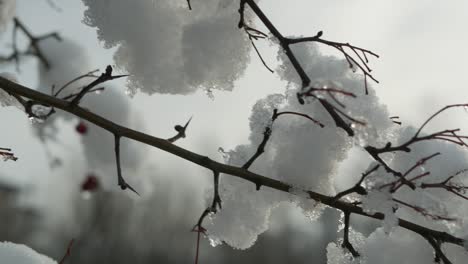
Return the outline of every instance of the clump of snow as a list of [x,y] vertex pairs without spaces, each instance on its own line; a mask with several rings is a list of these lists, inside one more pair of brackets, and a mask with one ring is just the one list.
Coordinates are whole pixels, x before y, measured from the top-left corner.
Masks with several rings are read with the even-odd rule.
[[[128,86],[133,92],[140,90],[149,94],[157,93],[186,94],[194,92],[197,88],[212,89],[232,90],[234,81],[241,75],[246,67],[249,57],[250,44],[244,32],[237,28],[239,16],[238,12],[239,4],[235,1],[215,0],[193,1],[192,5],[193,10],[189,11],[184,1],[159,0],[146,0],[136,1],[118,0],[111,3],[103,1],[82,0],[87,7],[84,17],[84,23],[97,29],[98,38],[103,41],[106,48],[118,47],[114,57],[115,63],[124,71],[129,73]],[[122,19],[122,17],[132,17],[131,21]]]
[[57,264],[57,262],[47,256],[41,254],[37,252],[25,245],[12,243],[13,242],[0,242],[0,260],[2,263],[17,264]]
[[374,190],[370,191],[367,195],[363,197],[362,202],[362,207],[365,212],[371,213],[382,212],[385,216],[383,223],[383,228],[386,233],[390,233],[394,227],[398,225],[398,218],[395,213],[398,208],[398,206],[396,202],[392,200],[393,198],[392,194],[387,190]]
[[432,248],[425,239],[417,235],[415,235],[405,230],[397,228],[388,236],[382,229],[378,229],[367,238],[366,242],[361,251],[365,260],[363,263],[380,263],[384,264],[399,263],[413,263],[417,264],[432,263],[434,258],[434,254]]
[[[336,127],[334,122],[320,104],[312,100],[309,104],[299,105],[294,88],[299,86],[297,75],[285,59],[281,57],[282,63],[278,71],[280,76],[291,84],[291,88],[284,94],[272,94],[258,101],[253,107],[250,119],[250,144],[240,145],[229,151],[222,151],[229,164],[241,166],[254,154],[263,137],[266,126],[272,129],[271,137],[265,147],[265,152],[255,161],[250,170],[304,189],[331,195],[335,194],[334,185],[334,177],[341,162],[345,160],[349,151],[355,144],[355,139]],[[256,192],[254,184],[226,177],[220,183],[224,209],[212,216],[212,222],[206,226],[210,235],[219,239],[236,248],[247,248],[254,243],[258,235],[268,229],[268,219],[272,208],[283,202],[292,202],[302,209],[304,214],[309,216],[313,220],[320,216],[324,208],[309,200],[304,199],[304,195],[293,188],[292,192],[297,195],[285,194],[262,188]],[[366,144],[385,142],[394,135],[386,132],[391,131],[392,125],[385,107],[379,103],[374,91],[370,88],[370,95],[364,96],[363,82],[350,74],[344,61],[322,55],[315,46],[302,47],[298,45],[293,50],[314,82],[321,82],[329,84],[328,80],[337,80],[333,84],[356,94],[359,98],[347,98],[338,96],[347,106],[345,111],[352,116],[368,123],[368,125],[355,127],[356,133],[362,137],[362,141]],[[278,112],[291,111],[307,114],[325,124],[324,129],[303,117],[290,115],[279,116],[273,124],[271,120],[274,109],[278,109]]]

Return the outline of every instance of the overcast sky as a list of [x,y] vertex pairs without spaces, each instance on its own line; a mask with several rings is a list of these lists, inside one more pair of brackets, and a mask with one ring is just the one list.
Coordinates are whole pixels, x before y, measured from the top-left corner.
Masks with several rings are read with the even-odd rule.
[[[325,39],[347,42],[372,50],[382,57],[370,60],[374,75],[381,83],[372,84],[382,103],[388,106],[390,115],[398,115],[405,124],[420,125],[426,117],[445,105],[465,102],[468,97],[466,68],[468,39],[466,28],[468,24],[468,2],[462,0],[442,1],[430,0],[413,1],[337,0],[318,1],[291,0],[287,1],[261,1],[260,4],[284,36],[315,35],[319,30],[323,30]],[[268,94],[285,92],[285,83],[265,69],[254,53],[244,75],[236,82],[234,92],[214,92],[214,100],[201,91],[188,95],[148,95],[140,93],[132,98],[125,97],[125,82],[117,82],[113,87],[128,106],[129,117],[136,116],[122,123],[163,138],[172,136],[174,125],[183,123],[193,115],[187,138],[177,143],[196,152],[205,154],[216,160],[223,160],[217,148],[232,149],[241,144],[247,143],[250,132],[248,119],[255,102]],[[1,109],[0,118],[3,122],[1,147],[12,147],[19,159],[16,163],[8,162],[2,163],[2,177],[9,181],[18,182],[24,185],[39,185],[39,202],[50,203],[50,196],[61,197],[71,186],[62,190],[52,189],[59,182],[68,180],[61,177],[66,169],[78,167],[73,174],[76,182],[81,182],[80,173],[86,173],[84,158],[80,158],[86,151],[80,144],[72,122],[64,124],[59,137],[63,144],[50,144],[49,148],[64,160],[68,160],[63,169],[51,170],[48,165],[48,158],[43,146],[33,134],[29,120],[21,113],[13,109]],[[81,45],[88,52],[90,70],[97,68],[102,69],[109,64],[114,64],[113,57],[115,49],[107,49],[97,40],[95,30],[82,23],[84,7],[81,1],[56,2],[62,11],[57,12],[44,1],[18,0],[17,16],[36,34],[55,31]],[[169,177],[177,177],[188,187],[193,186],[196,197],[203,198],[206,185],[210,183],[211,177],[206,171],[186,162],[154,150],[143,153],[146,167],[154,166],[156,173]],[[21,65],[20,82],[31,87],[37,87],[39,82],[36,62],[29,61]],[[466,120],[468,113],[461,112],[445,116],[435,122],[450,128],[457,127],[468,129]],[[259,47],[267,63],[276,65],[276,49],[268,44],[259,43]],[[134,176],[130,176],[138,190],[145,189],[146,181],[140,181]],[[115,178],[105,180],[107,189],[118,190]],[[334,51],[324,47],[322,52],[339,56]],[[113,108],[108,111],[101,109],[112,119]],[[3,35],[4,43],[10,42]]]

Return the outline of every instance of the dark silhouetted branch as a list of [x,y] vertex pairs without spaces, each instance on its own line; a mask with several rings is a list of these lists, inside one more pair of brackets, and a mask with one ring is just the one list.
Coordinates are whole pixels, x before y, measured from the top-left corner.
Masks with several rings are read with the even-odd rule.
[[309,120],[323,128],[326,126],[319,121],[313,118],[306,114],[297,112],[289,111],[278,112],[278,110],[276,109],[274,109],[274,113],[272,119],[274,122],[279,116],[284,115],[294,115],[303,117],[309,119]]
[[138,195],[140,194],[132,187],[126,182],[122,175],[121,169],[120,156],[120,136],[116,134],[114,134],[115,142],[115,152],[117,171],[118,181],[118,185],[120,186],[122,190],[129,189]]
[[439,240],[433,237],[434,236],[426,235],[428,236],[423,236],[429,243],[433,248],[435,252],[435,255],[434,260],[436,263],[440,263],[441,259],[442,260],[444,264],[452,264],[452,263],[447,257],[444,253],[441,247],[442,241]]
[[377,164],[369,170],[367,172],[363,173],[360,179],[353,187],[343,191],[335,195],[334,199],[337,200],[338,200],[343,197],[350,194],[355,193],[362,195],[366,195],[367,194],[367,190],[362,186],[361,185],[367,176],[368,176],[374,172],[377,171],[380,166],[381,165]]
[[455,177],[467,172],[468,170],[468,169],[463,169],[448,177],[444,180],[440,182],[436,183],[421,183],[420,187],[424,189],[429,188],[437,188],[444,189],[449,192],[450,192],[463,199],[468,200],[468,196],[466,194],[467,189],[468,191],[468,186],[461,184],[457,184],[452,182],[451,180]]
[[[10,81],[6,78],[0,77],[0,88],[10,94],[14,94],[63,110],[106,130],[115,135],[117,143],[120,137],[125,137],[157,148],[208,169],[220,173],[237,177],[254,184],[271,188],[282,192],[289,193],[290,189],[294,187],[290,184],[249,171],[240,167],[233,166],[217,162],[203,155],[195,153],[171,143],[164,139],[152,136],[114,123],[79,106],[73,106],[67,101],[45,94]],[[382,213],[370,213],[366,212],[356,203],[350,203],[333,198],[313,191],[303,190],[308,194],[309,198],[338,210],[379,220],[384,220],[385,215]],[[449,243],[463,247],[466,241],[449,233],[433,229],[399,218],[398,225],[403,228],[416,233],[424,237],[430,237],[435,239],[441,243]]]
[[259,156],[264,153],[266,144],[268,141],[271,135],[271,128],[267,126],[264,131],[263,136],[263,138],[257,149],[257,150],[254,154],[242,167],[244,169],[248,169]]
[[350,242],[349,240],[349,236],[350,218],[350,212],[344,212],[345,219],[344,220],[344,230],[342,247],[348,249],[351,254],[355,257],[359,257],[360,255],[354,248]]
[[449,217],[441,215],[434,214],[429,212],[425,209],[419,206],[413,205],[403,201],[399,199],[393,198],[392,200],[411,209],[424,216],[433,219],[431,220],[442,221],[456,221],[457,219],[453,217]]
[[95,73],[96,73],[100,70],[98,69],[97,69],[81,75],[71,80],[65,84],[54,93],[54,88],[53,86],[52,93],[57,98],[60,93],[61,92],[72,84],[82,79],[87,78],[99,78],[99,76],[96,76]]
[[167,140],[172,143],[173,143],[179,139],[181,138],[185,138],[186,136],[186,130],[192,119],[192,117],[190,117],[190,118],[186,123],[184,126],[178,125],[177,124],[174,128],[177,132],[178,133],[174,136],[168,139]]
[[0,148],[0,155],[3,159],[5,161],[10,160],[15,161],[19,160],[18,159],[14,154],[10,148]]
[[58,264],[64,264],[66,260],[71,254],[71,249],[73,245],[74,241],[74,239],[72,239],[69,243],[68,245],[65,253],[61,260],[60,260]]
[[[9,57],[13,59],[17,62],[20,55],[32,55],[37,57],[43,64],[48,70],[51,65],[41,50],[39,46],[39,42],[46,39],[50,38],[54,38],[59,41],[63,39],[55,32],[50,33],[40,36],[34,36],[19,19],[15,17],[14,20],[14,29],[13,52]],[[19,29],[27,36],[29,40],[29,44],[27,50],[22,52],[18,50],[16,38],[16,30]]]
[[86,86],[71,100],[70,105],[74,106],[78,105],[81,99],[92,89],[98,85],[107,81],[116,79],[124,77],[126,77],[129,75],[112,75],[113,68],[112,70],[112,68],[109,64],[106,68],[105,72],[101,74],[98,78]]
[[[355,65],[361,70],[364,75],[364,79],[365,93],[368,94],[367,77],[371,78],[374,82],[379,83],[371,74],[372,69],[368,65],[369,61],[368,60],[367,55],[370,55],[379,58],[379,56],[373,52],[369,50],[357,47],[348,43],[343,43],[325,40],[321,38],[324,32],[320,31],[313,37],[293,38],[285,38],[285,42],[289,45],[294,44],[308,42],[317,42],[332,47],[336,49],[343,54],[348,63],[350,68],[354,70]],[[351,56],[346,49],[354,53],[355,57]]]
[[[401,172],[396,171],[388,166],[379,156],[384,153],[399,152],[411,152],[410,146],[418,142],[430,140],[441,140],[461,146],[468,147],[464,140],[468,138],[466,135],[458,135],[457,133],[461,129],[448,129],[440,131],[424,136],[420,136],[422,129],[435,117],[444,111],[451,108],[460,107],[468,107],[468,104],[452,104],[444,107],[431,116],[422,124],[413,137],[408,140],[400,145],[396,146],[392,146],[392,142],[388,142],[385,146],[381,148],[377,148],[372,146],[366,146],[364,149],[378,162],[386,169],[386,171],[400,178],[402,183],[409,186],[410,188],[415,189],[416,187],[413,183],[405,179],[405,178]],[[416,164],[415,166],[420,166]]]

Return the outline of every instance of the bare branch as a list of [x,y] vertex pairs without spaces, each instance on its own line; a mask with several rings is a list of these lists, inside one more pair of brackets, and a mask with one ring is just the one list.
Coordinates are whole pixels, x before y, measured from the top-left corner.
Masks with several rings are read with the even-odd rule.
[[451,108],[460,107],[468,107],[468,104],[454,104],[452,105],[448,105],[444,107],[435,113],[426,120],[420,127],[414,136],[416,139],[422,130],[431,120],[444,111]]
[[274,73],[274,72],[266,63],[256,46],[252,36],[249,33],[249,40],[250,40],[253,47],[256,52],[262,63],[265,67],[268,70],[272,73]]
[[178,125],[177,124],[174,128],[177,132],[178,133],[174,136],[168,139],[167,140],[172,143],[176,141],[181,138],[185,138],[186,136],[186,130],[192,119],[192,117],[190,117],[190,118],[186,123],[184,126]]
[[[244,0],[240,2],[240,7],[239,11],[240,15],[239,28],[244,27],[244,20],[245,4],[248,4],[252,10],[273,35],[278,39],[280,45],[283,49],[301,80],[302,84],[302,90],[306,89],[310,84],[310,79],[307,75],[290,48],[290,45],[301,42],[308,41],[316,41],[336,48],[342,52],[351,67],[357,66],[363,71],[365,78],[366,95],[368,93],[367,88],[367,77],[370,77],[374,81],[378,82],[370,73],[371,69],[367,65],[368,60],[366,54],[378,57],[376,54],[368,50],[364,49],[345,43],[334,42],[321,39],[322,32],[319,32],[316,36],[309,38],[296,39],[286,38],[281,34],[259,7],[254,0]],[[330,103],[323,99],[319,99],[320,102],[334,120],[337,126],[345,130],[349,136],[353,136],[354,132],[350,126],[337,113]],[[345,46],[354,52],[361,62],[361,64],[344,50]],[[300,92],[298,95],[298,99],[301,104],[305,103]],[[362,53],[362,57],[358,53]]]
[[60,260],[58,264],[64,264],[66,260],[71,254],[71,249],[73,245],[74,241],[74,239],[71,239],[69,243],[65,253],[61,260]]
[[395,192],[404,185],[409,183],[407,182],[409,182],[413,184],[411,186],[415,186],[414,181],[430,174],[430,172],[426,172],[416,176],[416,177],[406,180],[406,176],[407,176],[413,171],[417,168],[422,166],[426,164],[426,162],[442,153],[438,152],[425,157],[424,157],[419,160],[411,167],[405,172],[404,172],[398,180],[383,185],[379,187],[379,189],[383,189],[383,188],[391,186],[390,191],[391,193]]
[[308,115],[307,114],[290,111],[286,111],[280,112],[279,113],[277,109],[274,109],[274,113],[272,119],[272,121],[275,121],[279,116],[284,115],[294,115],[303,117],[309,119],[309,120],[323,128],[325,125],[319,121],[313,118]]
[[[355,65],[361,70],[364,75],[365,94],[368,94],[367,81],[367,77],[371,78],[374,82],[379,83],[371,74],[371,69],[368,65],[367,55],[370,55],[379,58],[379,56],[373,52],[369,50],[357,47],[348,43],[343,43],[325,40],[321,38],[324,32],[320,31],[313,37],[293,38],[285,38],[285,41],[288,45],[306,42],[316,42],[321,43],[336,49],[343,54],[348,63],[350,68],[354,70]],[[347,48],[355,54],[355,57],[351,56],[346,49]]]
[[[205,156],[195,153],[171,143],[164,139],[152,136],[146,134],[114,123],[79,106],[71,106],[68,101],[62,100],[46,94],[25,87],[19,84],[12,82],[0,76],[0,88],[9,93],[28,98],[54,107],[65,111],[75,115],[106,130],[115,135],[117,143],[120,137],[125,137],[157,148],[216,172],[241,178],[254,184],[269,187],[276,190],[289,193],[289,191],[293,186],[284,182],[263,176],[239,167],[229,165],[217,162]],[[340,200],[337,201],[332,197],[308,190],[304,190],[309,195],[310,199],[317,201],[341,211],[364,216],[375,219],[381,220],[385,217],[383,213],[367,213],[357,204],[345,202]],[[463,239],[448,233],[425,227],[409,221],[399,218],[398,223],[399,226],[425,237],[429,236],[436,239],[442,243],[447,243],[462,246],[467,242]]]
[[120,136],[116,134],[114,134],[115,142],[115,148],[116,164],[117,168],[118,184],[121,188],[122,190],[129,189],[138,195],[140,194],[132,187],[126,182],[122,175],[121,169],[120,156]]
[[39,46],[39,42],[46,39],[50,38],[54,38],[59,41],[61,41],[61,37],[56,32],[50,33],[40,36],[34,36],[19,19],[15,16],[14,21],[15,26],[14,31],[20,29],[29,39],[29,45],[26,51],[22,52],[19,52],[16,45],[16,33],[14,33],[14,41],[13,54],[9,56],[18,61],[19,56],[24,55],[33,55],[39,58],[39,59],[48,70],[51,67],[49,62],[41,50]]
[[338,200],[343,197],[352,193],[356,193],[361,195],[365,195],[367,194],[367,190],[363,187],[361,185],[365,178],[374,172],[377,171],[380,166],[380,164],[377,164],[369,170],[367,172],[363,173],[360,179],[353,187],[343,191],[335,195],[334,199],[337,200]]
[[420,187],[423,189],[430,188],[437,188],[444,189],[449,192],[463,199],[468,200],[468,196],[466,194],[467,189],[468,191],[468,186],[451,182],[452,179],[468,171],[468,169],[463,169],[448,177],[444,180],[440,182],[436,183],[421,183]]
[[106,68],[105,72],[101,74],[98,78],[83,88],[77,95],[70,103],[70,105],[74,106],[78,105],[81,99],[93,88],[98,85],[107,81],[116,79],[124,77],[126,77],[129,75],[112,75],[113,68],[112,70],[112,68],[109,64]]
[[441,259],[442,260],[444,264],[452,264],[452,263],[443,252],[441,248],[442,241],[438,240],[433,237],[429,235],[425,236],[423,236],[429,243],[433,248],[435,252],[435,256],[434,260],[436,263],[440,263]]
[[93,74],[97,73],[99,70],[100,69],[95,69],[79,76],[71,80],[62,86],[56,93],[52,92],[52,94],[56,97],[65,89],[72,84],[78,81],[79,80],[86,78],[97,78],[99,77]]
[[422,124],[413,137],[408,140],[404,143],[397,146],[392,146],[392,142],[388,142],[385,146],[381,148],[377,148],[372,146],[366,146],[364,149],[378,162],[389,172],[400,178],[403,184],[407,185],[414,190],[416,187],[413,183],[409,181],[404,178],[402,173],[395,170],[391,168],[381,159],[379,155],[384,153],[399,152],[401,151],[406,152],[411,152],[410,146],[418,142],[430,140],[442,140],[451,143],[459,145],[464,147],[468,147],[464,140],[468,139],[468,136],[464,135],[458,135],[457,133],[460,129],[448,129],[440,131],[424,136],[420,136],[422,129],[435,117],[442,112],[448,109],[456,107],[463,107],[468,106],[468,104],[452,104],[444,107],[431,116]]
[[413,205],[398,199],[394,198],[392,200],[411,209],[424,216],[433,219],[431,220],[442,221],[454,221],[458,220],[456,218],[439,215],[428,212],[427,210],[419,206]]
[[344,222],[345,226],[344,227],[344,234],[342,247],[348,249],[353,256],[355,257],[359,257],[360,255],[354,248],[350,242],[349,239],[350,216],[350,212],[344,212],[345,219]]
[[10,148],[1,148],[0,146],[0,155],[3,159],[5,161],[10,160],[15,161],[19,160],[18,159],[14,154]]
[[[247,170],[259,156],[264,153],[266,144],[268,141],[271,135],[271,128],[267,126],[263,134],[263,139],[259,145],[256,152],[253,155],[242,167],[242,168]],[[259,189],[259,186],[257,186],[257,189]]]

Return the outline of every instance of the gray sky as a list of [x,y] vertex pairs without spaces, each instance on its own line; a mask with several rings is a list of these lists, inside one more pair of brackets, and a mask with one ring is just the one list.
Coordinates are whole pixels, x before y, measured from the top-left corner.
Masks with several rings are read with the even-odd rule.
[[[466,70],[468,35],[466,28],[468,17],[464,13],[468,8],[468,2],[460,0],[442,2],[433,0],[411,1],[339,0],[317,1],[290,0],[286,1],[264,1],[260,2],[271,19],[285,35],[315,35],[317,31],[323,30],[325,39],[348,42],[373,51],[381,55],[381,59],[372,59],[373,74],[381,84],[372,84],[381,100],[388,108],[391,115],[399,115],[403,123],[418,125],[428,116],[444,105],[464,102],[468,96],[468,90],[464,87],[468,80]],[[134,115],[139,115],[144,125],[140,127],[145,133],[167,138],[173,134],[173,126],[186,121],[191,115],[195,116],[188,131],[189,137],[178,144],[196,152],[207,154],[214,159],[222,160],[217,152],[218,146],[228,150],[248,141],[249,132],[248,121],[252,105],[267,94],[283,92],[285,84],[265,69],[254,54],[244,76],[236,84],[234,92],[214,92],[215,101],[201,92],[189,96],[137,94],[133,99],[127,99]],[[2,131],[3,146],[12,147],[20,158],[17,163],[7,162],[2,164],[2,175],[27,185],[36,182],[42,185],[40,195],[45,203],[50,201],[50,195],[60,197],[66,189],[50,194],[52,182],[61,182],[62,171],[51,171],[47,164],[47,158],[42,145],[31,133],[29,120],[18,111],[11,109],[1,109],[0,119],[9,123]],[[42,33],[57,30],[64,36],[74,40],[85,48],[91,60],[92,69],[97,68],[103,69],[105,65],[112,64],[113,50],[105,50],[97,40],[94,30],[81,23],[84,9],[80,1],[69,1],[59,4],[63,12],[56,12],[44,1],[18,0],[18,15],[35,33]],[[203,198],[205,185],[193,185],[198,182],[209,183],[211,178],[205,171],[179,159],[168,156],[156,150],[149,150],[147,160],[155,159],[156,171],[165,177],[176,176],[188,186],[194,186],[197,197]],[[52,145],[51,149],[80,164],[85,162],[79,158],[83,151],[78,138],[73,132],[74,123],[67,123],[60,136],[66,147]],[[21,82],[32,87],[38,86],[35,62],[28,62],[21,66]],[[435,121],[447,127],[468,128],[465,121],[468,115],[462,111]],[[275,49],[266,44],[258,44],[266,60],[270,65],[275,65]],[[117,191],[113,177],[106,187]],[[83,169],[78,168],[74,174],[78,183]],[[123,82],[118,82],[119,93],[124,94]],[[322,48],[325,53],[337,54],[327,48]],[[142,189],[145,182],[137,182],[136,186]]]

